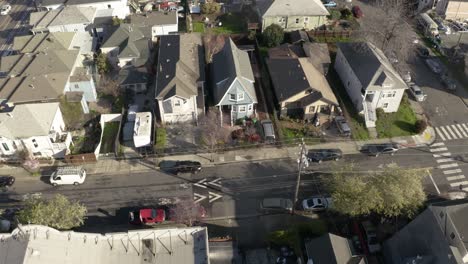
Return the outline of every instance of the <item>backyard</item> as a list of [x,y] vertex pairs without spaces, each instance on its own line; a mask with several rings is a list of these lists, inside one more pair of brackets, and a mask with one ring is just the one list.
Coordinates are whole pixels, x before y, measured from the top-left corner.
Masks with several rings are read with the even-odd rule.
[[61,97],[63,98],[60,98],[60,109],[62,113],[64,120],[65,123],[67,127],[73,129],[77,129],[81,127],[82,126],[82,122],[85,120],[83,111],[82,110],[81,103],[79,102],[68,102],[65,97]]
[[120,122],[108,122],[104,124],[104,130],[102,138],[101,143],[100,153],[104,154],[111,153],[115,151],[114,146],[115,148],[115,143],[120,126]]

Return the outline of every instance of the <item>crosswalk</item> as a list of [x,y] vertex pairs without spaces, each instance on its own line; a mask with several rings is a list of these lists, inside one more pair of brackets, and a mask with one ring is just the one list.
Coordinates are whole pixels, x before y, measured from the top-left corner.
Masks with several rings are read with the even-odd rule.
[[435,128],[436,133],[439,139],[443,141],[453,140],[457,139],[468,138],[468,123],[464,123],[462,124],[458,124],[448,125],[436,127]]
[[448,148],[446,147],[444,142],[433,143],[430,147],[430,151],[435,159],[437,163],[437,168],[441,170],[444,175],[449,183],[450,187],[460,189],[458,190],[468,191],[468,178],[466,178],[462,171],[459,167],[459,165],[450,152],[448,152]]

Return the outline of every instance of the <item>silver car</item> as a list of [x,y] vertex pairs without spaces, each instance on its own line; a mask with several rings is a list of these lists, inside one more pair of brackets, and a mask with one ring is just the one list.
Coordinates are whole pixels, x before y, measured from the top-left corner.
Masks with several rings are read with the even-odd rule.
[[412,83],[408,83],[409,89],[409,91],[413,97],[416,101],[421,102],[425,101],[427,97],[427,93],[426,95],[419,86],[414,83],[410,82]]

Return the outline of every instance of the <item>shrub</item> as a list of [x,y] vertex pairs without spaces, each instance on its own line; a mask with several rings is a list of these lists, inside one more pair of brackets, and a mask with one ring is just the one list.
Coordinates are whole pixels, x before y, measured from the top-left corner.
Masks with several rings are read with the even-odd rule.
[[352,18],[353,16],[353,15],[350,9],[346,8],[345,8],[343,9],[342,9],[340,13],[341,13],[341,17],[342,19],[346,19],[348,20]]
[[419,134],[425,131],[428,125],[426,121],[422,119],[421,120],[417,120],[415,124],[416,132]]
[[263,33],[262,38],[264,45],[268,47],[274,47],[279,45],[283,40],[284,36],[284,32],[282,27],[276,24],[271,24],[273,25],[268,26]]
[[201,5],[201,10],[203,14],[212,14],[217,13],[219,12],[221,8],[220,4],[215,2],[210,2],[212,3],[205,3]]
[[336,10],[332,10],[331,9],[330,14],[328,17],[327,15],[328,19],[333,20],[337,20],[341,18],[342,14],[340,11]]

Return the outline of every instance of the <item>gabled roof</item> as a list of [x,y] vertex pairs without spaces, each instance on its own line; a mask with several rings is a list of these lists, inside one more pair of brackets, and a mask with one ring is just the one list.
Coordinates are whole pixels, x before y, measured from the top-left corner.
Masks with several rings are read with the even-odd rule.
[[162,12],[157,11],[144,14],[133,14],[130,18],[132,25],[142,28],[141,30],[144,31],[143,28],[147,28],[151,34],[151,27],[161,25],[168,25],[177,24],[178,21],[177,12]]
[[247,52],[239,50],[231,38],[225,38],[223,49],[213,56],[213,63],[212,71],[213,81],[215,85],[213,88],[214,90],[214,95],[215,105],[219,104],[233,82],[237,79],[238,81],[255,103],[257,99],[253,82],[255,81]]
[[368,88],[370,85],[374,85],[373,81],[377,74],[381,74],[383,72],[391,79],[395,87],[402,88],[407,86],[398,74],[382,51],[370,43],[366,42],[355,42],[353,43],[338,43],[338,47],[343,54],[356,76],[359,80],[364,88]]
[[323,71],[323,67],[326,63],[328,66],[331,62],[331,59],[328,47],[329,46],[325,43],[317,43],[307,42],[303,44],[303,50],[308,57],[309,57],[311,62],[320,72],[324,73]]
[[12,112],[4,113],[0,113],[0,136],[11,139],[20,138],[26,138],[34,136],[45,136],[49,135],[54,118],[59,108],[59,103],[52,103],[22,104],[14,106]]
[[305,57],[306,55],[304,52],[303,48],[301,46],[287,43],[285,43],[273,48],[268,49],[268,57],[273,59],[282,58],[288,58],[286,59],[292,58]]
[[21,53],[32,53],[37,51],[56,50],[68,50],[71,46],[76,32],[52,32],[50,33],[37,34],[33,35],[19,36],[14,38],[13,49],[18,51]]
[[329,15],[329,13],[320,0],[262,0],[257,2],[257,6],[261,17],[276,16],[325,16]]
[[312,263],[323,264],[345,264],[349,263],[364,264],[366,260],[361,256],[354,256],[349,240],[346,238],[329,233],[328,233],[316,238],[311,240],[305,243],[305,246],[308,258],[314,262]]
[[55,26],[75,24],[88,24],[93,23],[94,18],[96,13],[96,8],[92,7],[86,7],[66,6],[65,8],[48,11],[34,12],[30,14],[30,24],[33,29],[45,29],[51,26]]
[[204,81],[204,56],[201,35],[193,33],[192,34],[170,35],[160,36],[159,53],[157,68],[156,87],[156,99],[160,100],[164,100],[176,95],[188,99],[193,96],[198,95],[198,87],[197,82]]
[[127,85],[147,83],[149,75],[145,67],[135,68],[137,67],[125,67],[119,71],[119,74],[118,81],[120,85]]
[[104,48],[108,48],[119,47],[119,51],[118,58],[138,58],[140,59],[136,66],[140,66],[144,64],[148,59],[149,53],[149,41],[140,30],[136,27],[132,25],[128,24],[120,24],[119,26],[114,28],[113,31],[105,41],[101,47]]

